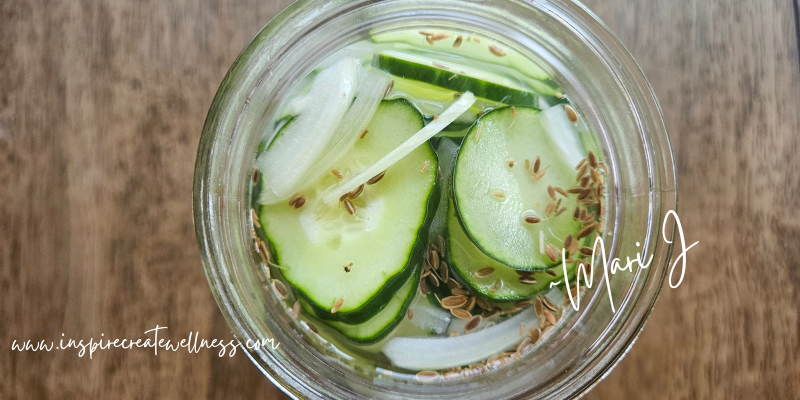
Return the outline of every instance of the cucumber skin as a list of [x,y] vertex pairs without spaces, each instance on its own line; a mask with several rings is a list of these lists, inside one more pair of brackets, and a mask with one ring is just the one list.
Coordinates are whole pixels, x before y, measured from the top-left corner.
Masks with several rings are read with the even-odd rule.
[[[480,297],[491,302],[504,301],[517,301],[535,297],[550,290],[549,286],[539,291],[523,296],[518,296],[499,298],[494,298],[486,295],[478,290],[478,288],[453,265],[457,265],[448,252],[448,260],[450,267],[451,276],[455,278],[460,283],[466,287],[468,287],[474,296]],[[572,267],[568,267],[567,272],[568,281],[572,281],[574,279],[576,270],[575,271],[574,264]],[[557,285],[559,287],[565,287],[565,283],[563,282]],[[556,266],[550,268],[560,268],[561,264]]]
[[386,326],[385,328],[375,335],[366,339],[362,339],[352,338],[332,327],[337,333],[347,340],[358,345],[367,345],[375,343],[383,339],[390,334],[399,323],[406,317],[407,311],[411,303],[417,294],[421,273],[422,267],[420,266],[415,268],[412,279],[415,280],[414,286],[410,294],[406,299],[400,311],[393,322]]
[[[378,53],[373,60],[373,66],[383,70],[389,74],[403,78],[422,82],[459,92],[471,91],[476,96],[510,105],[527,106],[534,107],[538,105],[538,94],[533,92],[525,92],[460,74],[455,79],[449,79],[452,75],[443,70],[439,72],[436,68],[427,66],[420,68],[419,64],[386,56]],[[504,96],[495,96],[491,93],[502,93]]]
[[[331,313],[328,309],[321,307],[312,300],[303,292],[290,285],[295,295],[305,300],[314,311],[316,316],[321,320],[338,321],[351,324],[358,324],[366,321],[379,312],[387,305],[388,301],[406,281],[415,268],[422,268],[424,254],[428,245],[428,232],[437,208],[440,196],[440,183],[436,178],[428,198],[426,210],[425,222],[421,225],[417,235],[417,239],[411,251],[409,261],[404,269],[386,282],[384,286],[371,298],[360,307],[349,312],[343,312]],[[438,165],[438,157],[428,141],[429,150],[433,153]],[[276,253],[275,258],[280,259]]]

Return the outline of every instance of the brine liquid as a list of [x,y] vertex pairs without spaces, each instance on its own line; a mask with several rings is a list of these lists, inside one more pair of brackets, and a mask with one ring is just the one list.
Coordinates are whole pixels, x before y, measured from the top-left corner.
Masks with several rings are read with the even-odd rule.
[[[491,371],[520,358],[530,356],[562,326],[572,313],[568,290],[577,297],[580,293],[573,274],[567,287],[565,282],[520,300],[508,301],[493,301],[475,292],[449,269],[448,203],[452,196],[452,169],[463,137],[477,126],[480,117],[492,110],[509,106],[501,101],[479,97],[472,108],[431,140],[439,161],[442,199],[428,231],[428,243],[419,274],[421,281],[413,292],[413,299],[397,325],[381,340],[368,344],[356,344],[313,314],[306,312],[281,276],[280,259],[272,259],[268,240],[260,226],[254,226],[254,236],[259,255],[257,259],[271,283],[267,285],[267,294],[282,297],[287,313],[306,333],[307,338],[326,355],[388,379],[413,379],[420,381],[466,378]],[[587,150],[594,148],[596,141],[569,101],[569,93],[563,93],[538,64],[485,39],[465,33],[435,30],[419,32],[415,30],[390,34],[352,44],[326,58],[305,78],[299,81],[285,99],[267,131],[259,152],[268,147],[267,141],[310,100],[305,97],[317,73],[347,56],[362,60],[364,66],[373,64],[376,53],[387,50],[400,50],[462,64],[512,83],[515,88],[537,94],[537,103],[529,105],[543,110],[560,106],[575,125]],[[393,76],[391,88],[386,93],[386,99],[406,98],[420,111],[426,121],[432,121],[458,99],[460,92],[428,83]],[[521,272],[513,278],[523,283],[543,279],[552,274],[548,269],[534,272]],[[528,159],[505,160],[512,167],[529,169],[537,173],[534,154]],[[261,207],[257,202],[261,185],[254,184],[253,207],[256,224]],[[478,277],[494,272],[485,267],[472,272]],[[562,188],[581,187],[582,181],[565,182]],[[502,201],[506,193],[490,190],[490,194]],[[497,290],[506,283],[499,279],[496,287],[487,290]],[[296,206],[299,200],[293,198],[288,206]],[[545,250],[535,246],[529,250],[537,252]],[[586,155],[582,163],[587,165],[591,162]],[[602,219],[599,224],[595,231],[602,231]],[[561,271],[562,265],[550,269]],[[253,182],[258,182],[257,171]],[[598,174],[605,171],[597,167]]]

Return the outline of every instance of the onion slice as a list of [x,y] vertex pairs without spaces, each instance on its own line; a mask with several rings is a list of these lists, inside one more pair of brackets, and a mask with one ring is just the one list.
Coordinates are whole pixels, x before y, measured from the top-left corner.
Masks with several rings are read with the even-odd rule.
[[329,189],[323,195],[323,203],[330,204],[338,200],[342,195],[351,191],[394,164],[423,144],[446,127],[462,114],[468,110],[476,100],[475,96],[470,92],[465,92],[460,98],[434,120],[382,158],[352,178]]
[[320,73],[316,78],[309,92],[309,102],[294,122],[284,130],[283,134],[275,140],[273,145],[258,157],[256,164],[261,171],[265,185],[258,202],[264,204],[274,203],[290,198],[303,183],[302,179],[328,146],[340,123],[351,104],[356,93],[360,60],[345,58]]
[[522,322],[531,327],[538,320],[533,307],[529,307],[518,314],[496,325],[472,333],[451,337],[424,338],[412,337],[398,337],[391,340],[386,344],[383,350],[395,366],[415,370],[439,370],[457,366],[461,366],[485,360],[508,349],[514,348],[522,339],[519,334],[519,327]]

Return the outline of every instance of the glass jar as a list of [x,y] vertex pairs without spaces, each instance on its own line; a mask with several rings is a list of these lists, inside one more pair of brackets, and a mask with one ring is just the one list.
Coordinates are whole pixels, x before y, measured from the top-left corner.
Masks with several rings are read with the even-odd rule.
[[[669,141],[656,99],[643,74],[625,48],[591,12],[577,2],[565,0],[521,1],[453,0],[301,0],[288,7],[264,27],[237,58],[219,88],[206,119],[197,155],[193,195],[195,228],[205,270],[213,294],[236,339],[243,343],[272,339],[281,346],[243,350],[271,381],[295,398],[442,398],[476,399],[576,397],[588,390],[612,369],[633,344],[653,306],[666,275],[672,246],[660,238],[666,213],[677,206],[675,170]],[[325,56],[374,32],[401,29],[452,29],[473,32],[539,61],[566,93],[596,135],[611,170],[608,177],[609,194],[605,248],[608,258],[654,257],[650,268],[618,272],[610,277],[608,288],[602,280],[602,271],[595,273],[595,283],[583,300],[579,312],[571,314],[563,329],[554,332],[540,349],[496,371],[459,380],[428,383],[387,379],[364,365],[345,363],[331,348],[320,350],[307,330],[288,317],[284,304],[266,291],[263,267],[253,258],[248,195],[255,151],[266,127],[289,89]],[[673,238],[674,224],[667,225],[664,235]],[[609,305],[611,295],[616,312]]]

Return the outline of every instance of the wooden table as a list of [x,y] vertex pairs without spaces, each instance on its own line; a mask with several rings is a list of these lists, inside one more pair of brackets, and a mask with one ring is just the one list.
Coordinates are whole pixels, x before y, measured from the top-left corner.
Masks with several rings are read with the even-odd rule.
[[[158,325],[170,327],[165,336],[180,339],[197,330],[203,338],[232,338],[203,276],[194,238],[191,209],[192,170],[199,134],[213,95],[230,64],[249,39],[288,2],[146,1],[54,2],[7,0],[0,2],[0,328],[0,398],[285,398],[243,355],[219,358],[212,350],[197,354],[115,350],[99,351],[90,359],[69,351],[15,353],[10,347],[13,340],[104,337],[144,337],[144,331]],[[638,343],[618,367],[586,399],[718,398],[777,399],[800,397],[800,78],[796,7],[791,0],[687,0],[683,1],[591,0],[586,2],[626,44],[648,76],[661,103],[676,154],[680,188],[680,212],[688,240],[702,243],[689,253],[687,279],[678,289],[665,289]]]

